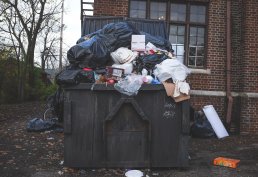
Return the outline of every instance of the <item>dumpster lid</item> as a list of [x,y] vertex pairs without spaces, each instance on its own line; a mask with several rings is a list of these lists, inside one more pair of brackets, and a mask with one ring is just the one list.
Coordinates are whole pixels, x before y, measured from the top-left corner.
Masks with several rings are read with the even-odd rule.
[[81,31],[81,36],[85,36],[86,35],[94,32],[98,30],[103,28],[106,24],[119,22],[126,21],[130,22],[140,31],[142,31],[150,34],[154,36],[159,36],[165,39],[168,39],[167,31],[166,29],[166,25],[165,21],[160,20],[140,19],[123,17],[107,16],[100,16],[98,17],[84,17],[83,23]]

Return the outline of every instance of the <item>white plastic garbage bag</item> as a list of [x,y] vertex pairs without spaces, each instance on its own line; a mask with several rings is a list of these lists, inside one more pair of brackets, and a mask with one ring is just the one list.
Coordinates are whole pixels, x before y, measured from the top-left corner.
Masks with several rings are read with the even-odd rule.
[[155,67],[156,67],[154,71],[154,75],[162,82],[166,81],[167,79],[172,78],[174,83],[178,81],[184,81],[186,78],[189,73],[190,75],[190,70],[184,65],[179,61],[175,59],[167,59],[165,60],[159,64],[156,65]]
[[116,64],[120,64],[129,63],[131,62],[137,57],[138,53],[136,52],[134,52],[130,50],[129,49],[124,47],[121,47],[116,50],[117,51],[111,52],[111,57]]

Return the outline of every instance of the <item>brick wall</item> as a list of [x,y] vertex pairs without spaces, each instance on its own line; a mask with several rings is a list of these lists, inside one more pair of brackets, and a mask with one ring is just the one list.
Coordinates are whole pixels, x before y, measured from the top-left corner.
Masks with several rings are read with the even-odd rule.
[[[225,91],[226,89],[226,28],[226,1],[218,0],[210,1],[209,7],[208,30],[208,36],[207,43],[208,41],[207,60],[207,69],[211,70],[211,75],[203,74],[191,74],[188,79],[192,90],[198,90],[221,91]],[[223,120],[225,120],[226,106],[226,97],[220,97],[212,96],[214,97],[204,96],[191,96],[191,105],[198,109],[208,104],[213,105],[219,116]]]
[[242,43],[241,39],[242,27],[242,9],[243,11],[242,4],[242,0],[236,0],[232,1],[232,13],[231,17],[232,21],[232,31],[232,71],[231,69],[232,77],[232,91],[238,92],[242,90],[240,90],[241,84],[240,75],[239,75],[241,72],[241,68],[240,66],[243,55],[242,54]]
[[[243,2],[243,10],[242,25],[243,23],[242,30],[242,59],[240,64],[241,70],[240,76],[241,80],[241,91],[244,92],[258,93],[258,34],[258,14],[257,16],[258,10],[258,0],[249,0]],[[241,112],[240,127],[241,133],[258,133],[258,98],[242,97],[241,100]]]
[[[232,71],[231,69],[232,77],[232,91],[240,93],[247,92],[258,93],[258,20],[258,0],[231,0],[232,33]],[[207,47],[207,69],[211,69],[211,74],[192,74],[188,79],[192,90],[221,91],[226,92],[226,7],[227,0],[211,0],[209,4],[208,30]],[[258,132],[258,111],[258,98],[238,96],[233,98],[232,120],[235,127],[243,132],[254,133]],[[129,0],[95,0],[94,5],[94,16],[128,16]],[[213,104],[221,119],[225,120],[226,108],[227,102],[226,97],[220,96],[202,96],[192,95],[190,100],[192,105],[195,109],[200,110],[204,105]],[[207,0],[196,0],[199,1],[207,2]]]
[[251,133],[253,134],[257,134],[258,128],[258,107],[258,99],[256,98],[252,98],[242,97],[241,100],[241,115],[240,126],[240,130],[241,134]]
[[221,119],[224,120],[223,118],[225,117],[225,111],[224,109],[226,105],[225,104],[226,102],[225,97],[207,96],[197,96],[193,95],[190,100],[192,107],[196,110],[200,110],[206,105],[213,105],[216,111]]
[[226,74],[225,70],[226,70],[225,66],[226,62],[226,21],[226,1],[216,0],[212,0],[214,1],[210,1],[209,9],[208,30],[208,38],[207,63],[207,69],[211,69],[211,75],[203,74],[193,74],[188,78],[191,84],[191,88],[195,90],[206,90],[221,91],[225,91],[226,87]]
[[242,51],[243,57],[241,61],[241,74],[242,90],[246,92],[256,92],[258,93],[258,43],[258,10],[258,1],[256,0],[248,0],[243,3],[243,21],[242,42],[243,40]]
[[128,0],[95,0],[94,3],[94,16],[128,16]]

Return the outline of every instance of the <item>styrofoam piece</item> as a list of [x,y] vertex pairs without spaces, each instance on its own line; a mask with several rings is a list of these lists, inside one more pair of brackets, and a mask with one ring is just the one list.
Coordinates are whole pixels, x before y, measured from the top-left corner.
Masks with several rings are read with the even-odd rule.
[[142,172],[139,170],[130,170],[126,172],[125,175],[127,177],[143,177],[143,172]]
[[215,133],[219,139],[222,138],[229,136],[228,132],[227,131],[221,121],[216,111],[213,106],[214,105],[207,105],[203,107],[204,114],[205,114],[213,129]]

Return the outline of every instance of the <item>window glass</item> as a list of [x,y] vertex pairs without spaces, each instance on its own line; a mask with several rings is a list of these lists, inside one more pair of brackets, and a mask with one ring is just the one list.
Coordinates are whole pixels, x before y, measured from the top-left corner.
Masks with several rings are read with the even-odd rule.
[[166,2],[151,2],[150,5],[150,18],[152,19],[165,20],[166,18]]
[[173,51],[174,49],[174,54],[176,55],[177,59],[179,59],[183,64],[184,58],[184,51],[185,35],[185,28],[184,26],[170,25],[170,30],[169,39],[171,43],[172,47]]
[[135,18],[146,18],[146,1],[130,1],[130,17]]
[[[200,4],[195,4],[191,1],[167,0],[130,0],[130,17],[155,19],[164,20],[169,24],[169,40],[171,43],[174,53],[179,60],[183,62],[187,65],[191,67],[195,67],[202,68],[206,62],[205,54],[206,52],[206,41],[207,17],[206,18],[207,10],[207,3]],[[168,8],[171,11],[167,12]],[[166,5],[169,4],[169,6]]]
[[170,18],[173,21],[185,21],[186,19],[186,5],[184,4],[179,4],[171,3]]
[[191,66],[199,67],[203,67],[204,65],[204,53],[205,55],[204,46],[204,31],[205,31],[203,27],[190,27],[190,34],[189,51],[188,49],[189,57],[188,64]]
[[206,6],[195,5],[191,5],[190,8],[190,22],[199,23],[205,23],[206,19]]

